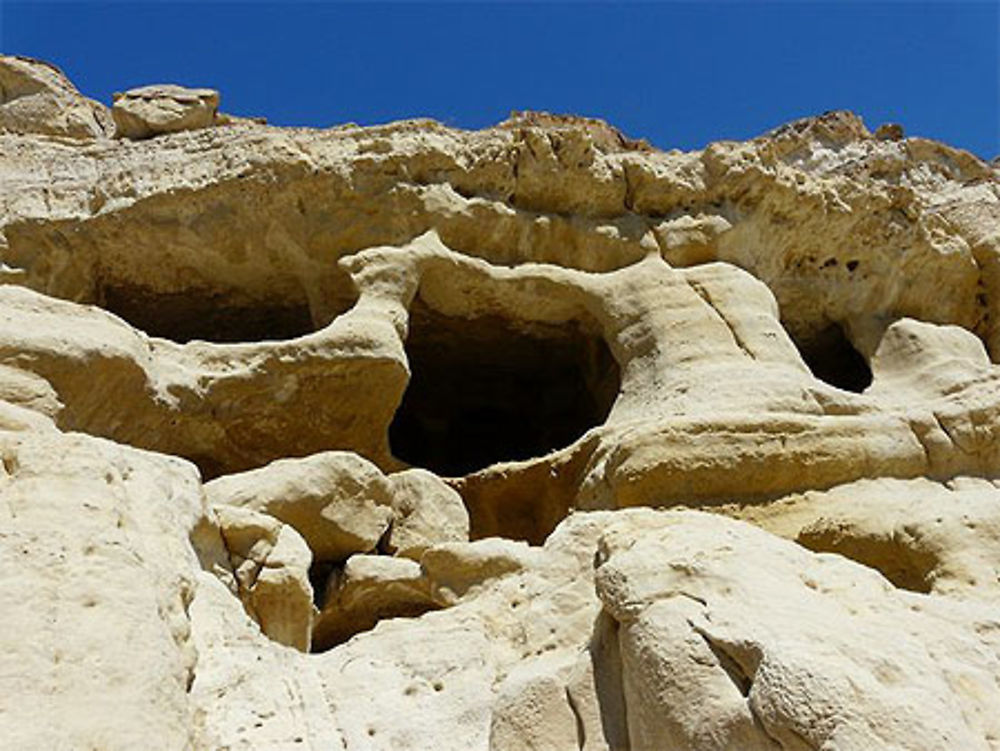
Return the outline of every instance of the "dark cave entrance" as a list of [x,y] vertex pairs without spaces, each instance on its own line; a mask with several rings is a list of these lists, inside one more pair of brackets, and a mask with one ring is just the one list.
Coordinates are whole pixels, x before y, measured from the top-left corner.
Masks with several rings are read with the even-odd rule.
[[218,343],[254,342],[269,340],[285,340],[312,333],[315,329],[308,304],[304,299],[301,304],[238,303],[213,294],[196,292],[158,293],[141,289],[108,286],[102,290],[100,306],[151,336],[169,339],[182,344],[195,339]]
[[585,331],[577,321],[560,325],[536,324],[516,327],[501,317],[460,318],[441,315],[417,299],[411,308],[409,333],[406,346],[412,377],[389,430],[390,446],[395,457],[447,477],[460,477],[498,462],[529,459],[569,445],[591,428],[603,424],[618,393],[620,382],[619,367],[602,337]]
[[857,393],[863,392],[872,382],[872,374],[867,361],[852,345],[839,324],[831,324],[803,344],[799,348],[803,358],[815,377],[837,388]]

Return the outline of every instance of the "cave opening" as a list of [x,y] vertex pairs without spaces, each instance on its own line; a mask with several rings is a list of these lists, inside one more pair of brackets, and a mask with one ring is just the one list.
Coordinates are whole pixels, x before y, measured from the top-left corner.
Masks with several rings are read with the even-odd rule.
[[872,374],[867,361],[853,346],[840,325],[831,324],[805,342],[798,345],[804,360],[815,377],[839,389],[856,393],[862,393],[872,382]]
[[562,324],[516,324],[495,315],[469,319],[439,314],[417,298],[411,308],[406,350],[411,372],[410,382],[388,432],[393,456],[446,477],[459,477],[499,462],[530,459],[570,445],[592,427],[603,424],[619,391],[620,370],[604,339],[575,321]]
[[220,295],[207,292],[188,291],[175,293],[159,293],[143,289],[109,286],[102,290],[101,307],[149,335],[183,343],[196,339],[216,343],[233,343],[291,339],[313,332],[315,328],[308,302],[251,302],[235,301]]

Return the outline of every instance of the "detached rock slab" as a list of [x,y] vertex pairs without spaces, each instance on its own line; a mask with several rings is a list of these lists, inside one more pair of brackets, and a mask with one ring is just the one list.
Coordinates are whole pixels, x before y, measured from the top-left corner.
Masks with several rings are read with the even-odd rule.
[[817,555],[750,525],[696,512],[675,512],[623,518],[606,532],[599,546],[596,588],[606,610],[617,623],[630,749],[841,749],[995,749],[1000,727],[995,708],[1000,705],[1000,626],[998,609],[896,590],[876,572],[837,556]]
[[224,476],[205,485],[206,492],[212,504],[238,506],[267,514],[291,526],[304,538],[317,562],[337,562],[346,560],[351,554],[372,552],[388,529],[393,518],[391,490],[387,479],[374,464],[351,452],[330,451],[299,459],[278,460],[260,469]]
[[309,652],[313,618],[313,590],[308,577],[311,553],[299,534],[292,528],[269,516],[243,508],[220,506],[214,511],[232,568],[234,582],[229,583],[249,614],[260,626],[263,633],[276,642]]
[[112,112],[118,138],[141,140],[160,134],[199,129],[214,126],[220,100],[219,91],[205,88],[187,88],[170,84],[158,84],[133,89],[115,94]]
[[393,495],[393,507],[395,519],[388,541],[388,550],[397,555],[419,560],[423,552],[435,544],[451,542],[464,542],[469,539],[470,523],[468,513],[460,495],[437,476],[423,469],[410,469],[388,476]]

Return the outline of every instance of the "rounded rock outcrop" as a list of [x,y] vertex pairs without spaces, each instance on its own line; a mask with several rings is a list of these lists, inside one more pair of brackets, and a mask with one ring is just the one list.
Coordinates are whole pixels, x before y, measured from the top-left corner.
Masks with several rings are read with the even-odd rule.
[[111,111],[115,126],[115,137],[139,140],[163,134],[199,129],[214,126],[220,99],[219,93],[212,89],[184,87],[172,84],[158,84],[131,89],[123,93],[116,93]]

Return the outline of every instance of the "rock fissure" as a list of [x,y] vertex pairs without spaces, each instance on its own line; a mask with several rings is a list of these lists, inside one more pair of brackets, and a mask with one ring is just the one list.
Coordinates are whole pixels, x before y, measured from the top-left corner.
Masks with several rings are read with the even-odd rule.
[[912,431],[914,437],[919,443],[924,454],[925,466],[925,471],[929,474],[933,472],[935,468],[934,461],[932,457],[932,445],[929,443],[927,435],[929,427],[918,420],[909,422],[911,433]]
[[689,621],[692,630],[698,634],[718,661],[719,666],[726,674],[743,697],[749,697],[753,684],[753,676],[747,673],[737,659],[727,652],[724,643],[712,638],[704,628],[699,627],[696,623]]
[[586,748],[587,740],[585,724],[579,708],[569,688],[566,686],[565,693],[566,702],[572,713],[575,721],[576,738],[577,748],[582,751]]
[[947,438],[950,443],[959,451],[965,453],[969,453],[962,444],[957,439],[952,429],[948,427],[940,415],[936,411],[932,411],[931,414],[940,430]]
[[745,343],[733,325],[726,316],[713,301],[711,296],[707,289],[701,284],[688,278],[686,281],[692,289],[704,302],[709,308],[717,319],[725,325],[729,332],[734,342],[745,356],[751,359],[755,359],[753,352],[747,348]]

